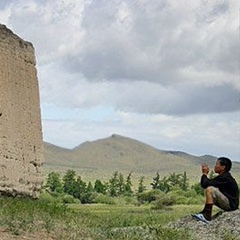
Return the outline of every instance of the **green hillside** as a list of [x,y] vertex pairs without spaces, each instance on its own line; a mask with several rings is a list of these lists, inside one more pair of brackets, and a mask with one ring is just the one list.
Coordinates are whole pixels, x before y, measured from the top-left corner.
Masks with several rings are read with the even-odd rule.
[[[201,163],[206,162],[213,168],[217,158],[213,156],[202,156],[198,157],[183,152],[175,151],[162,151],[136,140],[114,134],[107,138],[90,142],[86,142],[73,149],[66,149],[47,143],[44,144],[45,158],[44,170],[46,174],[50,171],[57,171],[63,173],[69,169],[73,169],[84,178],[88,180],[93,180],[97,178],[106,179],[116,171],[126,174],[132,172],[134,177],[137,179],[141,176],[145,176],[149,180],[159,172],[161,176],[166,176],[173,172],[180,173],[187,172],[187,176],[193,181],[198,181],[201,173]],[[234,174],[240,171],[240,163],[234,163],[233,174]]]

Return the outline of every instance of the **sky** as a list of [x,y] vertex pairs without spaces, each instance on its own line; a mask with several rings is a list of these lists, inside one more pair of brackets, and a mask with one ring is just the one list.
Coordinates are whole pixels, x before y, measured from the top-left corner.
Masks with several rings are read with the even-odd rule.
[[61,147],[73,148],[86,141],[93,141],[117,134],[138,140],[162,150],[181,151],[198,156],[203,155],[225,156],[240,162],[240,110],[239,43],[240,2],[229,0],[60,0],[0,0],[0,23],[5,25],[23,39],[34,44],[40,92],[43,140]]

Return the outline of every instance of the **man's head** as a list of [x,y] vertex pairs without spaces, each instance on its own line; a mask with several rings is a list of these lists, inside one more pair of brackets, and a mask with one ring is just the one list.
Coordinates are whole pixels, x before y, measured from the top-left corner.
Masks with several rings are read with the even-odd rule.
[[232,164],[231,160],[225,157],[222,157],[218,158],[215,166],[214,171],[219,174],[226,173],[224,172],[229,172],[231,170]]

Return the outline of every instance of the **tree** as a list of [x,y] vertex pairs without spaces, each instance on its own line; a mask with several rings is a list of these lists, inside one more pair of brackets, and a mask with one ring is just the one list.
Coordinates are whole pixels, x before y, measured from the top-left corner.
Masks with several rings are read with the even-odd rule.
[[64,192],[70,195],[74,196],[74,193],[76,193],[76,172],[73,170],[68,170],[64,176],[63,177],[63,184]]
[[73,196],[76,198],[80,199],[81,203],[82,201],[83,203],[82,198],[87,191],[87,186],[86,182],[84,182],[81,178],[81,176],[78,176],[76,181],[74,185],[74,189]]
[[122,173],[119,173],[118,177],[117,190],[117,195],[123,195],[125,192],[125,182],[124,177]]
[[153,177],[153,181],[151,184],[153,189],[158,189],[166,193],[170,191],[174,188],[177,187],[183,190],[183,191],[187,191],[188,187],[189,187],[188,180],[186,173],[185,171],[183,174],[177,174],[174,172],[167,177],[165,177],[162,179],[161,180],[158,172],[157,175],[154,179]]
[[132,195],[133,192],[131,187],[132,187],[131,177],[132,173],[132,172],[130,172],[127,177],[125,187],[125,193],[123,194],[128,195]]
[[170,187],[168,178],[166,177],[165,177],[161,180],[159,180],[159,183],[157,189],[158,189],[162,191],[165,193],[166,193],[170,191]]
[[182,173],[182,178],[180,183],[180,187],[183,191],[187,191],[189,187],[189,185],[187,175],[185,170],[183,174]]
[[138,191],[138,193],[141,193],[145,191],[146,189],[146,185],[145,187],[143,183],[144,179],[144,176],[141,176],[139,180]]
[[168,183],[168,179],[165,177],[162,179],[160,179],[160,176],[158,171],[157,174],[155,178],[153,178],[153,182],[151,183],[152,187],[152,189],[158,189],[166,193],[168,192],[170,188]]
[[117,196],[119,188],[119,183],[118,174],[117,170],[113,175],[113,176],[109,181],[109,192],[110,196]]
[[179,187],[181,190],[186,191],[187,191],[188,187],[189,187],[188,180],[185,170],[183,174],[181,174],[171,173],[167,180],[170,187],[170,191],[171,190],[175,187]]
[[202,188],[200,183],[196,183],[190,187],[193,189],[194,189],[197,194],[200,195],[204,196],[204,189]]
[[92,185],[91,181],[89,181],[86,189],[87,192],[93,192],[94,190],[93,186]]
[[107,191],[106,185],[102,183],[98,178],[95,182],[94,187],[94,191],[96,191],[98,193],[106,194],[106,189]]
[[152,185],[152,189],[157,189],[159,186],[160,180],[160,176],[158,171],[157,174],[157,175],[154,179],[153,177],[153,182],[150,184]]
[[63,188],[60,174],[56,172],[52,172],[48,174],[47,181],[45,186],[47,187],[45,188],[49,188],[50,191],[53,192],[61,193],[63,190]]
[[167,180],[168,181],[171,188],[177,185],[179,185],[181,176],[181,174],[177,174],[174,172],[170,174]]

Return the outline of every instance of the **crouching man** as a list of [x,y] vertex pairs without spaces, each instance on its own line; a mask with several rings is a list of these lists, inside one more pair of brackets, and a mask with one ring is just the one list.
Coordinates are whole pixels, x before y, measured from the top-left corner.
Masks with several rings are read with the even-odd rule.
[[212,209],[214,204],[221,209],[225,211],[232,211],[238,209],[239,205],[239,189],[235,179],[232,176],[230,172],[232,165],[232,163],[230,159],[223,157],[219,157],[213,170],[219,175],[212,179],[208,179],[209,168],[207,164],[202,164],[202,170],[201,185],[205,190],[205,194],[206,198],[205,205],[203,211],[197,214],[194,214],[191,216],[206,223],[210,223],[212,216]]

